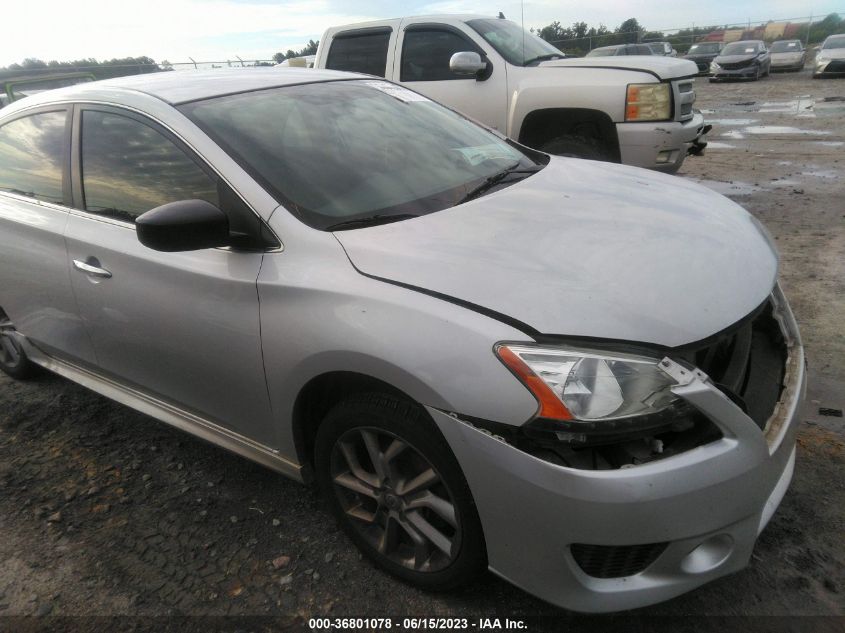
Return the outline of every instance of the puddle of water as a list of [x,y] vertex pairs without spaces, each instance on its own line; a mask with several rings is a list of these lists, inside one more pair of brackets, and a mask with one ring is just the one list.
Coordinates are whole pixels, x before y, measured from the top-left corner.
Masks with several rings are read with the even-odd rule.
[[778,161],[777,163],[778,165],[787,166],[791,165],[793,163],[790,161]]
[[839,179],[839,173],[834,170],[811,170],[809,171],[801,172],[801,175],[805,176],[809,176],[822,179]]
[[714,124],[728,126],[749,126],[760,121],[757,119],[725,118],[727,119],[708,119],[707,122]]
[[710,149],[734,149],[736,146],[728,143],[714,142],[708,141],[707,148]]
[[737,140],[741,140],[745,138],[744,134],[737,130],[731,130],[720,135],[720,136],[724,138],[728,138]]
[[813,141],[814,144],[827,147],[840,147],[845,145],[845,142],[841,141]]
[[830,135],[830,131],[803,130],[798,128],[787,126],[753,126],[742,129],[742,132],[749,134],[799,134],[822,135]]
[[728,182],[709,180],[696,180],[696,182],[709,188],[723,195],[730,196],[741,196],[748,195],[763,190],[763,188],[749,183],[735,181],[733,182]]
[[793,187],[799,185],[801,181],[786,179],[774,181],[770,184],[775,187]]

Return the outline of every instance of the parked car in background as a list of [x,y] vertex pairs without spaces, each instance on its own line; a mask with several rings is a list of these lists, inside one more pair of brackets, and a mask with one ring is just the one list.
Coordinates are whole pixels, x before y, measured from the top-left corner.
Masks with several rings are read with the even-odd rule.
[[587,57],[621,56],[642,55],[663,55],[663,52],[656,52],[649,44],[621,44],[596,48],[587,53]]
[[652,55],[605,58],[600,57],[566,58],[558,49],[510,20],[474,15],[437,15],[400,18],[330,27],[321,38],[315,67],[366,73],[391,80],[464,113],[523,144],[549,153],[616,162],[675,173],[689,153],[700,153],[706,143],[704,136],[709,129],[700,113],[693,109],[695,65],[688,61]]
[[722,49],[724,43],[718,42],[701,42],[692,45],[687,54],[682,58],[695,62],[698,68],[699,75],[706,75],[710,73],[712,61],[718,56]]
[[647,42],[647,44],[651,49],[653,53],[657,55],[670,56],[674,57],[677,56],[677,53],[670,42],[666,41],[661,41],[657,42]]
[[773,242],[757,220],[734,202],[696,183],[621,165],[550,156],[521,146],[402,86],[360,74],[268,68],[172,72],[113,79],[38,95],[5,108],[0,115],[0,369],[19,379],[43,367],[104,395],[298,480],[316,481],[343,530],[382,569],[418,587],[443,589],[467,584],[485,569],[556,605],[586,613],[625,610],[663,601],[743,568],[791,482],[805,380],[804,354],[796,322],[778,283],[778,258]]
[[827,37],[822,44],[816,57],[813,75],[814,78],[825,76],[845,76],[845,34],[838,34]]
[[806,51],[801,40],[782,40],[772,43],[769,49],[771,60],[771,71],[799,71],[803,69],[806,61]]
[[315,63],[316,55],[309,55],[290,58],[284,60],[276,66],[283,67],[313,68]]
[[771,66],[771,59],[765,42],[759,40],[736,41],[726,45],[711,64],[711,82],[726,79],[741,79],[756,80],[769,75]]

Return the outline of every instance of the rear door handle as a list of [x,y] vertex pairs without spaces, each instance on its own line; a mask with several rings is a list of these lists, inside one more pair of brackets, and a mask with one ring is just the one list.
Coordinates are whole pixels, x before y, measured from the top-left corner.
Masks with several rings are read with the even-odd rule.
[[75,268],[91,276],[106,279],[112,278],[112,273],[106,269],[95,266],[79,260],[73,260],[73,264]]

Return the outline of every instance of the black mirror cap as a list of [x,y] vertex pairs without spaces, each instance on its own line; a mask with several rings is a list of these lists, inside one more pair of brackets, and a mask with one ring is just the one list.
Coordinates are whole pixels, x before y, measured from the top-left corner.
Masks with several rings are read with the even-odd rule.
[[227,246],[230,241],[228,218],[224,212],[212,204],[204,200],[192,199],[168,203],[155,208],[139,216],[135,222],[138,239],[145,246],[153,250],[164,252],[175,252],[190,251]]

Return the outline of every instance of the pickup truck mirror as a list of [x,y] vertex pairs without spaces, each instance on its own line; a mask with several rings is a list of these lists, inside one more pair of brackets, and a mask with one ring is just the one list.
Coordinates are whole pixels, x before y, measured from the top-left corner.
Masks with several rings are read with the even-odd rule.
[[488,67],[488,62],[484,61],[477,52],[464,51],[453,54],[449,63],[449,67],[452,72],[459,75],[475,76],[481,80],[481,75]]
[[136,218],[136,231],[139,242],[151,249],[164,252],[174,252],[189,251],[226,246],[230,244],[229,223],[227,215],[221,210],[207,201],[193,199],[168,203],[155,208]]

